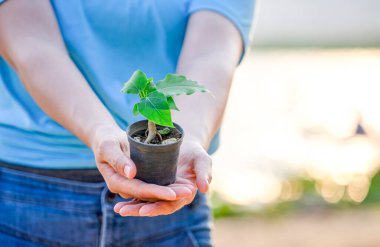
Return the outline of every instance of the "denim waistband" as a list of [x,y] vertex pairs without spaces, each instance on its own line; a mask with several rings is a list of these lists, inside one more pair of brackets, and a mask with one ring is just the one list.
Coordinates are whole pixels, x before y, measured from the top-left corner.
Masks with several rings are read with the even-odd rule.
[[45,176],[58,178],[78,181],[87,182],[104,182],[103,177],[97,169],[51,169],[37,168],[31,167],[15,164],[8,163],[0,160],[0,167],[2,167],[23,172],[37,174]]
[[97,182],[99,183],[90,182],[76,181],[53,177],[43,175],[16,170],[3,167],[0,167],[0,179],[4,182],[8,181],[14,184],[26,185],[27,186],[52,189],[59,191],[67,191],[80,193],[84,194],[95,195],[100,194],[106,186],[105,182]]

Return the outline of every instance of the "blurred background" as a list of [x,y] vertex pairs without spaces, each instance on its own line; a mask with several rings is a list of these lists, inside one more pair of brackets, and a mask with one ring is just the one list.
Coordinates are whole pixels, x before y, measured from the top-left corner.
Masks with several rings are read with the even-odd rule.
[[258,3],[252,46],[236,73],[221,135],[221,145],[214,157],[214,176],[211,198],[215,220],[214,240],[217,247],[232,246],[250,246],[269,247],[273,246],[374,247],[380,246],[380,173],[380,0],[263,0]]

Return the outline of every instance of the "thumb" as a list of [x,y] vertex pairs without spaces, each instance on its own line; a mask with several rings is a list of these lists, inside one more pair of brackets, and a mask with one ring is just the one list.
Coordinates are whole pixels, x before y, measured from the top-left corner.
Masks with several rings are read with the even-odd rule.
[[117,145],[113,145],[115,146],[110,146],[105,150],[104,154],[104,158],[107,163],[119,174],[130,179],[134,178],[136,174],[136,167],[134,163],[127,155],[127,154],[122,151],[121,146]]
[[212,178],[212,160],[210,156],[206,153],[194,159],[194,169],[196,176],[196,183],[199,190],[204,193],[208,191],[209,190],[209,186],[211,182]]

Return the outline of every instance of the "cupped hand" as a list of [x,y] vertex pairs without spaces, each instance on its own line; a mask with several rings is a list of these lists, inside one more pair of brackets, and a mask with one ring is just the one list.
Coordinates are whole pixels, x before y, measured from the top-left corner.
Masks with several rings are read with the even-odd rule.
[[126,132],[120,129],[111,127],[112,128],[102,128],[97,130],[93,138],[92,147],[95,157],[97,166],[105,181],[110,191],[119,195],[124,198],[134,198],[135,200],[148,201],[177,201],[183,198],[188,198],[189,196],[193,196],[195,188],[192,184],[179,182],[168,186],[160,186],[146,183],[140,180],[134,178],[136,174],[136,167],[132,160],[129,157],[128,141]]
[[154,216],[171,214],[182,208],[184,206],[192,202],[196,194],[197,188],[202,192],[207,192],[211,181],[211,174],[212,160],[205,150],[198,142],[192,141],[184,141],[181,148],[178,165],[177,178],[175,183],[164,188],[171,188],[175,187],[180,188],[187,188],[191,190],[191,194],[185,195],[185,193],[173,200],[166,200],[164,199],[153,202],[149,202],[139,199],[135,199],[131,201],[121,202],[117,203],[114,208],[114,211],[122,216]]

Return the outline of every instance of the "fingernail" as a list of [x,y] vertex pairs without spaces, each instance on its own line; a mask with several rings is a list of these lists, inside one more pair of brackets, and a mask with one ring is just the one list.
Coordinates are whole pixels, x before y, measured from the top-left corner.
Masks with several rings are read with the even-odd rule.
[[208,190],[210,186],[210,179],[208,176],[205,180],[206,184],[205,189],[204,187],[205,192],[208,191]]
[[125,176],[128,178],[130,177],[130,168],[127,164],[124,169]]

